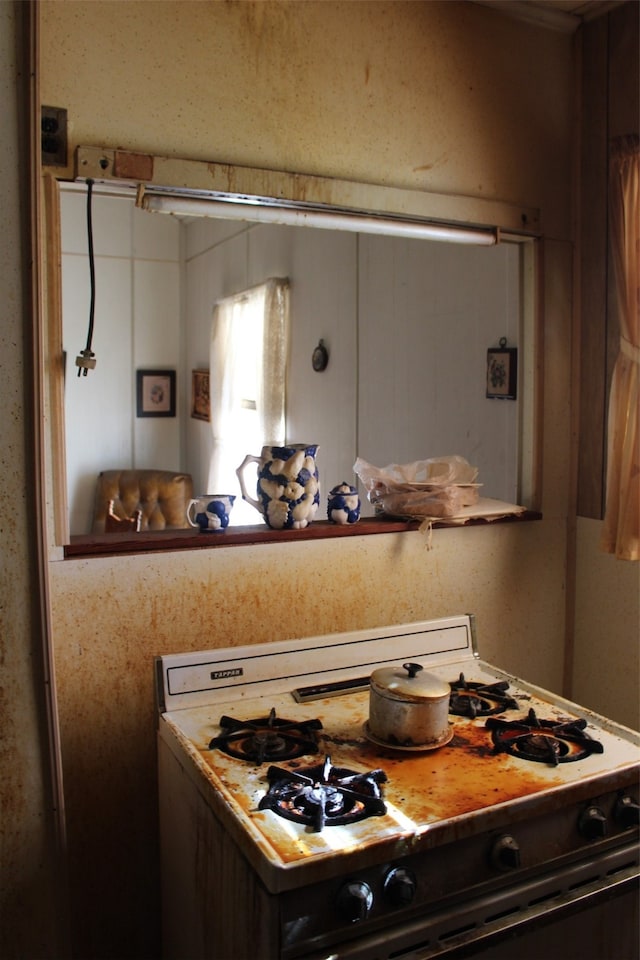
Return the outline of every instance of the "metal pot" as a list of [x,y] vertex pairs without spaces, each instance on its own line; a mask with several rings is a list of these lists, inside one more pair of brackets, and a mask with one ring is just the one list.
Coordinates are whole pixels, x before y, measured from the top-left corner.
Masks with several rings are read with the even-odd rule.
[[448,721],[450,686],[432,674],[423,671],[422,665],[415,663],[406,663],[400,666],[375,670],[370,676],[370,690],[368,731],[373,739],[389,745],[411,749],[428,749],[443,745],[451,739]]

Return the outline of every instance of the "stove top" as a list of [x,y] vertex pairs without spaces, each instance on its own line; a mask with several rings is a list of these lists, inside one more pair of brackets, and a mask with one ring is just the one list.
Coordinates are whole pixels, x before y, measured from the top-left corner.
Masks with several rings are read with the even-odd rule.
[[[472,617],[466,616],[372,630],[162,657],[156,663],[160,712],[158,735],[162,752],[187,776],[175,779],[178,790],[188,780],[271,894],[278,894],[356,874],[373,877],[380,864],[404,863],[407,868],[432,871],[444,893],[459,889],[472,862],[482,882],[506,868],[534,869],[535,864],[575,856],[586,844],[603,839],[609,829],[612,840],[638,821],[636,788],[640,767],[640,735],[577,705],[510,675],[477,657]],[[366,734],[369,705],[368,678],[375,668],[416,661],[451,686],[450,739],[438,749],[397,749],[375,742]],[[523,854],[507,842],[516,830]],[[487,866],[487,844],[492,858]]]

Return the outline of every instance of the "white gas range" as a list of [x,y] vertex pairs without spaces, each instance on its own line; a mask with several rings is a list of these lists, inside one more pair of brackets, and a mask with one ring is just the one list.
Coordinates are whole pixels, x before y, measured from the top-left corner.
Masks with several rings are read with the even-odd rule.
[[[515,935],[520,958],[546,948],[546,930],[564,938],[575,922],[593,945],[589,921],[605,903],[618,904],[627,918],[638,881],[638,815],[640,736],[576,705],[509,676],[477,657],[473,617],[462,616],[371,630],[161,657],[157,659],[159,772],[165,956],[185,958],[360,958],[499,957]],[[450,740],[438,749],[384,745],[368,735],[368,678],[375,668],[416,661],[451,685]]]

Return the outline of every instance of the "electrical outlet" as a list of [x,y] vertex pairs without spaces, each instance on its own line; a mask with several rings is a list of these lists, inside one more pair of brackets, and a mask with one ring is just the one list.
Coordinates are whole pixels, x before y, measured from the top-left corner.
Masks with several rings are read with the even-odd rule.
[[41,153],[43,165],[62,166],[67,166],[67,109],[44,106],[41,109]]

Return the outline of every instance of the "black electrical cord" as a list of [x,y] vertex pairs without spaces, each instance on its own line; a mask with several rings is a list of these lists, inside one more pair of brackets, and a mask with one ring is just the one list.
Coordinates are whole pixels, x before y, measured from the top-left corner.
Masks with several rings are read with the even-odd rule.
[[86,376],[89,369],[93,369],[96,365],[95,356],[92,350],[92,343],[94,324],[95,302],[95,270],[93,236],[92,217],[92,200],[93,180],[89,179],[87,183],[87,206],[86,210],[90,280],[90,300],[89,321],[86,346],[76,359],[76,364],[78,368],[78,378],[81,374]]
[[91,293],[90,302],[89,325],[86,350],[91,349],[93,335],[95,304],[95,272],[94,251],[92,217],[92,197],[93,181],[89,180],[87,184],[88,188],[87,199],[87,226],[90,280],[90,289]]

